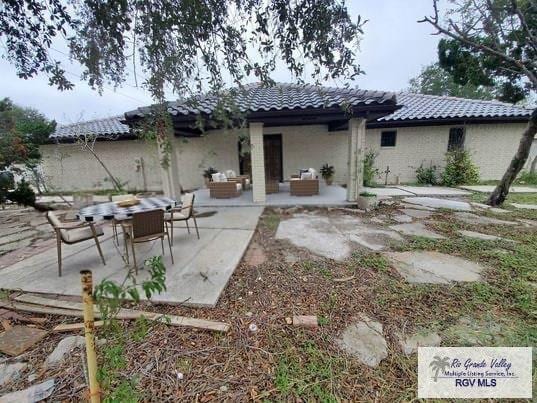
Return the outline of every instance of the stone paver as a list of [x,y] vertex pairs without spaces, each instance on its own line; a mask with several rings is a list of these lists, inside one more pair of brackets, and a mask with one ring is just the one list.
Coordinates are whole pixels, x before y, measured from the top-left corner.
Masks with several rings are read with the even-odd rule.
[[472,209],[471,205],[466,202],[444,199],[435,198],[429,197],[408,197],[403,199],[404,202],[411,204],[434,208],[441,208],[454,210],[465,211],[471,211]]
[[483,267],[478,264],[456,256],[453,256],[433,251],[409,251],[407,252],[385,252],[384,254],[391,262],[400,274],[410,283],[423,283],[448,284],[453,281],[457,282],[467,282],[480,281]]
[[400,214],[392,216],[392,219],[400,223],[410,223],[414,220],[413,219],[411,216],[404,214]]
[[83,347],[85,344],[85,338],[81,336],[68,336],[60,341],[51,354],[47,358],[44,364],[45,368],[50,368],[55,366],[61,363],[72,350],[78,347]]
[[[459,188],[468,190],[481,193],[491,193],[495,189],[495,185],[467,185],[463,186],[459,186]],[[537,193],[537,187],[519,186],[514,186],[510,188],[510,193]]]
[[366,248],[377,251],[385,249],[393,242],[400,242],[404,240],[398,233],[373,224],[365,223],[360,217],[347,215],[327,216],[311,213],[309,214],[297,214],[292,218],[280,222],[276,235],[276,239],[286,239],[296,246],[310,250],[314,254],[341,261],[349,257],[357,244]]
[[382,324],[373,320],[364,314],[358,316],[358,321],[347,327],[343,332],[340,338],[336,340],[337,345],[349,354],[355,357],[363,363],[371,367],[376,367],[381,361],[387,357],[387,343],[383,336],[383,328]]
[[470,204],[474,207],[492,212],[498,214],[502,214],[511,213],[511,211],[495,207],[490,206],[486,204],[474,202],[470,202]]
[[13,327],[0,334],[0,352],[12,356],[17,356],[30,348],[44,338],[48,333],[44,330],[43,330],[26,326],[13,326]]
[[349,256],[352,250],[345,236],[339,231],[334,226],[326,216],[319,216],[311,214],[297,214],[292,218],[280,221],[276,234],[276,239],[284,239],[288,240],[296,246],[308,249],[314,253],[321,256],[336,260],[344,260]]
[[27,367],[27,363],[19,362],[13,363],[0,363],[0,387],[6,384],[19,378],[21,374]]
[[511,242],[515,242],[515,241],[504,238],[498,236],[490,235],[472,231],[464,230],[459,230],[458,232],[463,236],[477,239],[484,240],[492,241],[501,240]]
[[401,185],[397,188],[413,194],[417,196],[460,196],[472,194],[465,190],[454,188],[438,186],[411,186]]
[[455,218],[459,220],[468,224],[477,225],[517,225],[517,223],[515,222],[502,220],[490,217],[475,215],[477,214],[462,212],[454,213]]
[[55,386],[55,379],[50,379],[46,381],[32,386],[28,388],[23,390],[10,393],[0,396],[0,403],[31,403],[38,402],[42,401],[46,399],[51,395],[54,390]]
[[396,187],[392,187],[374,188],[365,187],[363,190],[364,192],[371,193],[376,195],[380,198],[384,197],[401,196],[410,196],[414,194],[412,193]]
[[403,213],[408,216],[419,219],[422,218],[429,218],[433,213],[431,212],[433,211],[408,208],[404,208]]
[[512,203],[510,204],[516,208],[521,209],[528,209],[537,210],[537,205],[533,204],[524,204],[516,203]]
[[442,235],[430,230],[422,223],[417,222],[415,223],[400,224],[391,226],[389,227],[394,230],[402,233],[406,235],[414,236],[418,236],[435,239],[444,239],[446,238]]
[[425,333],[419,332],[412,335],[405,337],[399,334],[399,342],[403,351],[404,355],[410,355],[415,353],[418,351],[418,347],[432,347],[439,346],[441,342],[441,337],[437,333],[433,332]]
[[356,229],[351,233],[349,235],[350,240],[368,249],[375,251],[379,251],[384,250],[389,247],[390,244],[394,242],[401,242],[405,240],[396,232],[384,229],[375,228],[375,227],[364,225]]

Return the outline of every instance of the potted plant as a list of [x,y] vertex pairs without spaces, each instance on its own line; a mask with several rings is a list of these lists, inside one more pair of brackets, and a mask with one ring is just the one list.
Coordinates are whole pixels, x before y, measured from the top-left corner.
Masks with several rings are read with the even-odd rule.
[[212,175],[219,172],[214,168],[212,167],[209,167],[203,171],[203,175],[206,188],[210,182],[212,181]]
[[321,167],[320,172],[322,176],[325,181],[326,185],[332,185],[334,173],[335,173],[335,170],[333,166],[328,164],[329,163],[326,163]]
[[377,196],[375,194],[366,192],[363,192],[359,194],[359,195],[356,202],[359,209],[365,210],[367,211],[376,208],[378,204]]

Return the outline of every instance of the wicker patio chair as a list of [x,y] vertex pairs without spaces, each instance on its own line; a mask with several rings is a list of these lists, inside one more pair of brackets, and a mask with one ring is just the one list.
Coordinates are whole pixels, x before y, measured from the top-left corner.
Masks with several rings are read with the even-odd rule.
[[[119,238],[117,228],[122,225],[121,224],[127,220],[130,220],[130,217],[124,216],[126,217],[114,217],[111,221],[112,228],[113,232],[113,236],[115,241],[118,246],[119,244]],[[112,195],[111,197],[111,201],[114,202],[119,202],[127,200],[129,200],[135,197],[135,195],[131,194],[122,194],[120,195]]]
[[129,263],[129,258],[128,243],[130,242],[133,258],[133,262],[136,274],[138,274],[138,269],[136,260],[134,244],[137,243],[150,242],[159,239],[161,240],[162,253],[164,257],[164,237],[168,237],[168,242],[172,263],[173,265],[174,261],[170,238],[164,220],[164,210],[157,209],[133,214],[132,219],[128,222],[123,222],[122,225],[124,234],[125,248],[127,263]]
[[319,194],[319,179],[291,179],[290,184],[290,195],[295,196],[311,196]]
[[209,183],[210,198],[230,198],[239,197],[241,194],[242,188],[241,184],[234,181],[214,182],[214,181]]
[[183,221],[185,222],[188,233],[190,233],[190,229],[188,221],[191,219],[193,220],[195,226],[197,238],[200,239],[196,218],[194,214],[194,203],[195,197],[194,193],[188,193],[183,195],[181,199],[182,202],[181,207],[173,208],[168,212],[165,213],[164,217],[166,226],[170,225],[171,244],[173,245],[174,241],[174,222],[179,221]]
[[62,243],[71,245],[88,240],[93,238],[104,266],[106,263],[101,248],[98,237],[104,235],[104,233],[101,227],[91,222],[83,222],[76,224],[71,223],[71,224],[62,223],[58,217],[54,212],[50,211],[46,214],[47,221],[54,227],[57,242],[58,272],[60,278],[62,275]]

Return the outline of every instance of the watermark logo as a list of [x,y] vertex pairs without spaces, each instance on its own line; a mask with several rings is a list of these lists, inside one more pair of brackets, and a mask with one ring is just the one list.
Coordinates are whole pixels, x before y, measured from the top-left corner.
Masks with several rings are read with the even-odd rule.
[[532,347],[419,347],[418,352],[418,398],[532,398]]

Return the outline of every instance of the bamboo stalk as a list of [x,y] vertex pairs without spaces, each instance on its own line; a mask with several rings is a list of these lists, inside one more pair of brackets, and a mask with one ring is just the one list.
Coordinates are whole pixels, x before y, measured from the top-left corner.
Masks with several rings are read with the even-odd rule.
[[81,276],[83,305],[84,323],[86,350],[88,373],[90,400],[91,403],[100,403],[100,391],[97,379],[97,367],[95,347],[94,326],[94,320],[93,299],[92,295],[93,291],[92,276],[92,272],[88,270],[80,271]]

